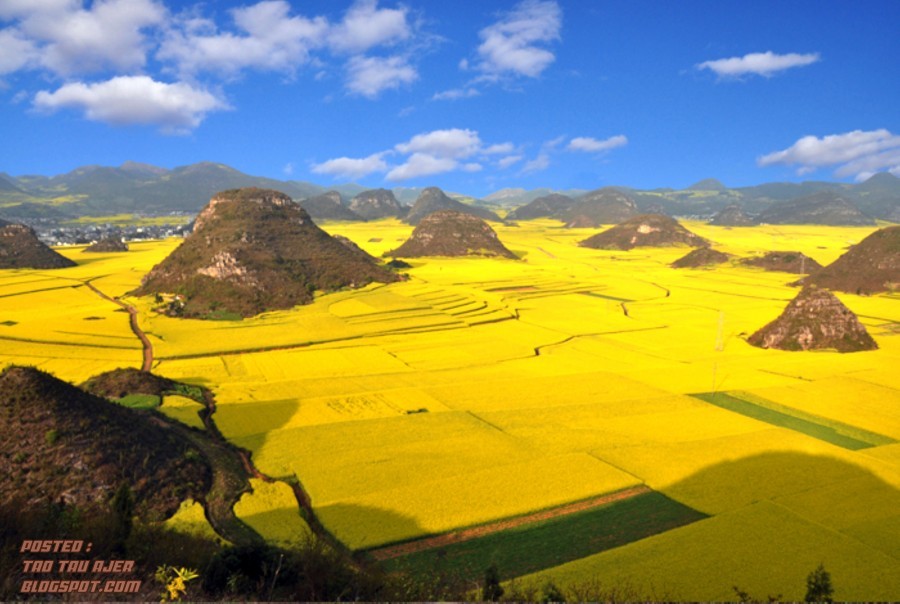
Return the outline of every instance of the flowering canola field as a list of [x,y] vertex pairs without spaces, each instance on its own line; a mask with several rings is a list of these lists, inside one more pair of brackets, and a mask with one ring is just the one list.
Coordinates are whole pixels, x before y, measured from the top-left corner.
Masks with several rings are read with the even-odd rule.
[[[728,264],[698,269],[671,269],[669,264],[689,251],[684,248],[635,249],[627,252],[584,249],[576,244],[597,230],[561,228],[555,221],[539,220],[496,227],[500,237],[521,259],[414,258],[408,281],[320,295],[313,304],[240,321],[181,320],[153,314],[151,299],[122,298],[136,307],[154,350],[154,372],[211,388],[217,398],[216,422],[226,438],[251,451],[257,468],[276,479],[300,481],[324,527],[352,549],[365,549],[495,521],[643,484],[710,517],[545,571],[523,580],[647,584],[670,597],[702,600],[731,598],[734,584],[761,598],[770,593],[801,599],[806,575],[821,561],[833,575],[837,599],[898,599],[900,579],[900,297],[839,295],[879,343],[879,350],[854,354],[781,352],[754,348],[744,338],[778,316],[797,290],[787,284],[797,276]],[[110,296],[122,296],[178,242],[134,243],[132,252],[82,258],[77,247],[62,251],[83,264],[55,271],[3,271],[0,275],[0,361],[35,364],[73,382],[117,366],[141,366],[141,347],[128,328],[127,315],[83,285],[88,280]],[[874,229],[867,227],[768,226],[730,229],[689,222],[684,226],[714,241],[716,248],[742,257],[771,250],[799,250],[826,265]],[[838,425],[877,435],[875,446],[852,451],[808,434],[711,404],[692,394],[734,392],[825,426]],[[237,510],[260,532],[282,541],[305,537],[305,525],[295,523],[285,483],[262,484]],[[412,228],[388,219],[377,223],[324,225],[329,232],[344,234],[375,256],[398,246]],[[193,411],[171,400],[173,416]]]

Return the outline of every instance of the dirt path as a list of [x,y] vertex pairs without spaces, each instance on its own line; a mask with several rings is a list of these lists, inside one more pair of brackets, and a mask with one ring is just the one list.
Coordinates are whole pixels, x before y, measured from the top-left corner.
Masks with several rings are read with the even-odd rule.
[[106,294],[100,290],[89,281],[83,283],[90,289],[102,298],[119,306],[128,312],[130,325],[132,331],[141,340],[143,351],[143,361],[141,370],[148,372],[152,369],[153,361],[153,352],[152,345],[145,333],[140,327],[138,323],[138,311],[134,307],[123,302]]
[[647,486],[641,485],[613,493],[510,519],[495,522],[471,528],[372,550],[367,553],[376,560],[382,561],[470,540],[521,526],[568,515],[637,496],[652,491]]

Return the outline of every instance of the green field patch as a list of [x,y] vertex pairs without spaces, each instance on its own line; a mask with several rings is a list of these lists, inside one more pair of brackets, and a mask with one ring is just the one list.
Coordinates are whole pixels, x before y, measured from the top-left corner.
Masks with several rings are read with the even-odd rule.
[[154,409],[159,407],[161,403],[160,397],[156,395],[144,394],[131,394],[115,400],[116,402],[124,406],[135,409]]
[[495,563],[503,580],[546,569],[643,539],[709,517],[702,513],[675,501],[658,492],[649,492],[602,506],[502,531],[467,541],[456,543],[387,560],[382,563],[386,570],[407,572],[418,577],[423,573],[442,572],[472,580],[480,580],[489,566]]
[[800,411],[746,392],[732,391],[733,392],[699,393],[690,395],[711,404],[779,427],[792,430],[849,450],[859,450],[898,442],[889,437],[864,430],[860,428]]

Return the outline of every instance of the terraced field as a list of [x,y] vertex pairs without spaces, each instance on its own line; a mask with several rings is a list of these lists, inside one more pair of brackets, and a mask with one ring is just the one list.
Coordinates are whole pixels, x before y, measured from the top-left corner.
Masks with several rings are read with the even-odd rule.
[[[596,232],[539,220],[496,228],[500,237],[520,260],[428,258],[413,260],[409,281],[323,295],[312,305],[238,321],[179,320],[153,314],[151,300],[126,298],[153,347],[154,372],[213,389],[217,403],[216,423],[227,438],[252,452],[255,465],[268,476],[302,483],[323,526],[351,549],[365,551],[486,526],[630,489],[653,491],[647,509],[615,505],[559,520],[537,520],[486,536],[394,558],[391,567],[425,569],[446,558],[478,579],[487,564],[498,563],[502,577],[563,585],[589,580],[609,585],[640,585],[677,599],[733,599],[735,584],[758,597],[803,598],[805,576],[822,561],[833,576],[837,599],[895,599],[900,592],[900,353],[900,297],[839,295],[879,343],[879,350],[854,354],[781,352],[750,347],[744,338],[779,315],[797,289],[786,285],[797,277],[728,263],[711,269],[671,269],[685,248],[636,249],[625,253],[579,248],[577,242]],[[143,351],[120,308],[84,286],[88,280],[107,296],[122,296],[178,242],[132,244],[132,252],[83,257],[77,247],[62,251],[81,265],[54,271],[0,272],[0,362],[32,363],[73,382],[118,366],[140,367]],[[688,222],[687,227],[738,257],[769,250],[799,250],[826,265],[873,228],[803,227],[723,228]],[[242,499],[238,513],[269,539],[287,541],[306,537],[306,524],[291,508],[283,482]],[[407,237],[412,227],[387,219],[376,223],[323,225],[378,256]],[[166,396],[162,411],[191,424],[192,403]]]

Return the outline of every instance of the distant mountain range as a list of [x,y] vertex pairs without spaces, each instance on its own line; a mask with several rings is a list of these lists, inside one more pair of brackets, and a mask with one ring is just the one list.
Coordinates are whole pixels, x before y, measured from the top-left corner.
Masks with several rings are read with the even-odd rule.
[[[0,216],[7,218],[58,218],[129,213],[162,214],[172,212],[194,213],[200,210],[217,191],[252,186],[279,190],[299,201],[322,195],[329,191],[337,191],[345,204],[367,188],[354,183],[326,187],[305,181],[272,179],[250,175],[220,163],[203,162],[170,169],[135,162],[126,162],[119,167],[85,166],[58,176],[12,175],[0,172]],[[797,183],[770,183],[748,187],[730,188],[715,179],[705,179],[685,189],[664,188],[645,190],[623,187],[613,187],[632,197],[640,211],[664,212],[671,215],[710,216],[730,205],[736,205],[749,214],[760,215],[774,204],[826,192],[841,196],[868,217],[900,222],[900,179],[888,173],[878,173],[862,183],[852,184],[816,181]],[[503,189],[479,200],[457,193],[446,193],[451,197],[466,204],[495,209],[511,209],[552,194],[561,194],[576,199],[590,192],[578,189],[558,190],[542,189]],[[399,187],[390,190],[398,202],[410,206],[425,188]]]

